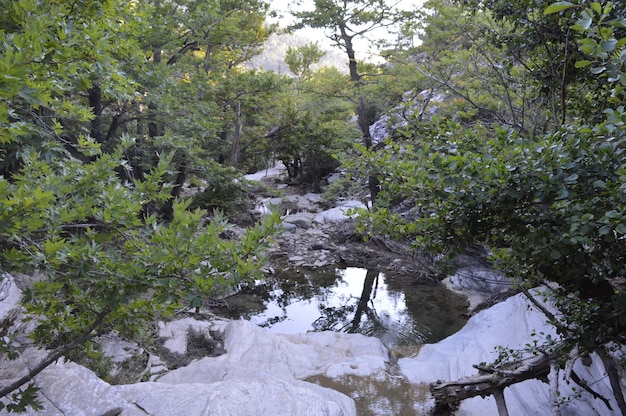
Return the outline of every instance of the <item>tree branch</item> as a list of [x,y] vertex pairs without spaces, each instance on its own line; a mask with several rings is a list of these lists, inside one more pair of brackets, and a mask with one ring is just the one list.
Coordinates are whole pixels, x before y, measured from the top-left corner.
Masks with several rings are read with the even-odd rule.
[[48,356],[28,371],[25,375],[8,385],[0,387],[0,397],[3,397],[12,392],[31,380],[42,371],[58,359],[67,353],[95,336],[94,330],[100,326],[110,311],[102,311],[96,318],[96,319],[83,333],[76,337],[70,342],[49,353]]

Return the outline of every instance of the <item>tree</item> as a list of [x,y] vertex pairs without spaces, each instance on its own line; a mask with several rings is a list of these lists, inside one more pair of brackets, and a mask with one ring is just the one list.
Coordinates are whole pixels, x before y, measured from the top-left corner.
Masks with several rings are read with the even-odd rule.
[[[551,19],[556,16],[571,25],[568,42],[578,47],[579,60],[571,63],[568,85],[604,85],[600,89],[585,91],[585,118],[573,119],[568,116],[565,123],[554,123],[546,134],[531,138],[510,126],[476,125],[470,128],[460,122],[441,117],[425,123],[416,120],[406,128],[404,139],[378,152],[367,152],[361,163],[366,166],[375,165],[379,172],[382,184],[379,205],[371,212],[362,212],[361,229],[386,235],[413,239],[414,249],[424,252],[440,252],[452,257],[473,244],[488,248],[493,264],[518,281],[521,288],[547,283],[546,297],[552,300],[560,312],[554,315],[542,307],[560,338],[540,341],[523,352],[503,353],[499,361],[479,368],[492,373],[491,380],[517,382],[529,377],[544,377],[549,371],[570,373],[572,362],[597,351],[609,374],[614,394],[622,412],[626,410],[614,360],[609,351],[626,343],[624,276],[626,220],[624,213],[625,121],[624,29],[626,22],[610,4],[575,5],[569,2],[557,2],[533,11],[533,15],[542,14]],[[463,400],[447,396],[445,388],[456,391],[453,385],[432,386],[439,402]],[[393,210],[399,200],[411,204],[411,215],[403,215]],[[579,113],[578,103],[566,100],[565,114]],[[533,365],[516,368],[524,354],[534,356]],[[455,386],[478,386],[478,378]],[[474,389],[471,394],[491,394],[489,389]],[[499,379],[497,374],[507,374],[507,379]]]
[[[210,221],[205,210],[189,210],[189,203],[171,194],[182,168],[186,156],[194,153],[204,137],[193,134],[204,125],[169,121],[187,114],[190,122],[205,107],[199,106],[182,111],[182,105],[175,105],[178,97],[191,94],[196,104],[205,102],[196,98],[206,83],[191,87],[182,64],[186,53],[177,55],[178,65],[155,65],[161,50],[175,41],[156,38],[178,26],[171,22],[158,28],[145,26],[140,3],[109,0],[104,2],[7,0],[0,3],[4,12],[0,18],[0,66],[3,72],[0,93],[0,273],[39,273],[42,277],[24,291],[23,309],[35,328],[29,335],[35,346],[44,348],[47,354],[16,380],[0,387],[0,405],[12,411],[38,405],[34,387],[23,388],[37,373],[63,355],[89,352],[93,338],[114,329],[131,336],[160,316],[168,316],[173,310],[184,307],[199,308],[208,300],[261,273],[264,260],[263,251],[280,218],[274,214],[248,230],[239,241],[222,239],[219,234],[229,226],[226,219],[216,213]],[[21,353],[12,342],[16,334],[3,329],[0,345],[2,356],[14,359]],[[171,203],[171,221],[164,221],[153,209]],[[176,16],[178,3],[168,2],[164,17]],[[138,45],[139,33],[154,35],[149,42]],[[152,63],[147,63],[144,45],[151,45]],[[176,157],[176,170],[170,169]]]
[[[291,12],[299,20],[292,28],[296,29],[306,27],[325,29],[328,37],[335,45],[345,52],[348,59],[350,79],[355,87],[354,100],[357,109],[358,119],[364,145],[368,149],[372,147],[372,141],[369,128],[373,121],[366,99],[361,90],[364,81],[364,74],[360,72],[354,44],[355,39],[363,38],[376,29],[387,28],[397,24],[407,16],[395,10],[395,4],[390,4],[383,0],[359,0],[351,1],[315,0],[314,4],[315,8],[311,11]],[[371,174],[369,178],[369,188],[373,200],[375,200],[379,186],[376,174]]]
[[310,78],[312,74],[312,70],[311,66],[317,63],[326,53],[320,49],[317,43],[311,43],[294,48],[288,47],[285,57],[285,62],[288,66],[291,72],[301,79],[306,79]]
[[319,68],[307,78],[293,80],[278,104],[273,126],[265,135],[265,144],[267,151],[283,162],[287,168],[290,180],[311,186],[319,191],[321,179],[335,170],[338,165],[336,154],[347,151],[359,137],[359,133],[351,119],[353,112],[353,108],[349,93],[350,85],[349,79],[335,68]]

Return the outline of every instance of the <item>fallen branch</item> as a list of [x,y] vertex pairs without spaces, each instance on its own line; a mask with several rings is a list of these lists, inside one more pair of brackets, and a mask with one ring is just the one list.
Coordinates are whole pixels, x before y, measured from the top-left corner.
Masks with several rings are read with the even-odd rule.
[[457,404],[461,401],[469,398],[479,396],[484,397],[501,391],[508,386],[530,379],[545,378],[548,374],[550,370],[550,361],[552,357],[545,355],[541,355],[533,358],[521,363],[518,367],[510,370],[503,371],[494,370],[489,374],[482,374],[451,382],[444,382],[438,381],[430,384],[430,390],[435,400],[437,406],[446,405]]

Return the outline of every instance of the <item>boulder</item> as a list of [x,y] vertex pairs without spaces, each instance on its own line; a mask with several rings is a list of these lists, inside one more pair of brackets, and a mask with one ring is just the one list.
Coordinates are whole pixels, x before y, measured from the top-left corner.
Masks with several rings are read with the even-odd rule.
[[164,323],[166,322],[159,322],[159,337],[165,339],[163,346],[171,352],[176,353],[183,354],[187,353],[188,336],[190,330],[203,335],[206,339],[211,339],[210,331],[218,331],[222,329],[225,321],[215,320],[217,321],[209,321],[199,320],[192,318],[184,318]]
[[306,229],[310,228],[316,215],[309,213],[301,212],[295,214],[287,215],[283,218],[283,222],[287,224],[293,224],[299,228]]
[[313,221],[318,224],[333,223],[333,224],[340,223],[349,219],[354,218],[354,216],[348,215],[346,213],[349,209],[354,208],[367,208],[366,205],[359,201],[347,201],[339,206],[323,211],[319,213],[315,216]]
[[455,274],[447,277],[442,281],[449,290],[467,297],[469,304],[469,310],[472,311],[478,306],[493,296],[507,292],[511,289],[511,280],[505,276],[490,269],[486,269],[471,267],[456,270]]
[[144,349],[138,346],[138,344],[124,340],[120,336],[115,330],[109,333],[94,339],[100,345],[102,354],[106,357],[110,358],[115,363],[119,364],[133,358],[138,355],[144,354]]
[[330,415],[345,416],[356,415],[355,403],[351,398],[339,392],[302,380],[317,375],[336,378],[346,375],[364,376],[377,374],[385,369],[388,358],[387,350],[378,339],[361,335],[329,332],[301,334],[271,334],[247,321],[242,320],[229,322],[224,328],[224,346],[227,353],[217,357],[207,357],[193,362],[187,366],[170,372],[153,382],[114,387],[115,392],[151,416],[182,414],[191,416],[200,415],[223,416],[238,415],[311,415]]
[[250,174],[244,176],[245,179],[251,181],[260,181],[266,178],[278,178],[284,176],[286,172],[286,168],[282,162],[278,162],[275,166],[267,168],[267,169]]
[[[298,195],[290,195],[285,198],[287,207],[293,207],[294,211],[299,212],[315,212],[319,211],[319,206],[318,204],[321,200],[321,195],[310,193],[302,196]],[[320,198],[313,197],[313,195],[318,195]]]

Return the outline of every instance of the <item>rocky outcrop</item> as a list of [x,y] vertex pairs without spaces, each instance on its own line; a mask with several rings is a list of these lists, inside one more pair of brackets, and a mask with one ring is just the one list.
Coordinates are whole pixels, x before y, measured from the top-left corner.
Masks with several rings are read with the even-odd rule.
[[[39,398],[44,407],[43,411],[28,410],[27,415],[143,416],[178,415],[192,416],[199,415],[225,416],[238,415],[325,415],[348,416],[357,415],[353,399],[339,392],[304,380],[309,377],[318,376],[336,378],[348,375],[369,376],[385,370],[389,358],[386,349],[378,339],[358,335],[328,332],[290,335],[271,334],[247,321],[231,321],[219,320],[209,323],[186,318],[160,327],[162,332],[172,338],[180,338],[180,328],[192,328],[223,332],[225,353],[217,357],[207,357],[168,373],[156,381],[116,386],[112,386],[98,378],[93,372],[77,364],[61,360],[42,371],[34,380],[40,391]],[[180,340],[169,345],[177,349],[182,344]],[[0,410],[0,415],[9,414]]]
[[[399,360],[400,371],[411,383],[427,385],[437,380],[444,382],[456,380],[466,377],[474,376],[479,372],[472,365],[493,362],[498,356],[497,346],[501,346],[509,350],[522,350],[526,344],[531,343],[530,334],[536,333],[538,337],[555,336],[554,327],[547,324],[545,315],[540,311],[523,295],[519,294],[474,315],[460,331],[436,344],[424,345],[414,358],[403,358]],[[510,416],[541,415],[552,414],[553,409],[551,404],[548,383],[533,379],[509,387],[503,390]],[[600,400],[596,399],[571,382],[561,381],[560,388],[562,398],[573,397],[572,402],[563,404],[561,415],[617,415]],[[612,409],[617,409],[610,385],[600,360],[592,357],[592,365],[585,366],[578,362],[573,370],[604,397],[611,398]],[[497,415],[496,404],[492,395],[484,398],[476,397],[461,402],[459,414],[470,416]],[[578,398],[572,388],[576,388],[582,394]],[[435,401],[430,398],[431,409]]]
[[263,375],[269,377],[291,378],[301,380],[314,376],[321,375],[332,378],[348,375],[366,376],[384,370],[388,359],[387,349],[378,339],[361,335],[332,332],[323,332],[299,334],[273,334],[247,321],[240,320],[227,323],[224,328],[224,347],[227,353],[217,357],[206,357],[183,368],[172,371],[157,380],[160,382],[174,384],[189,382],[212,382]]

